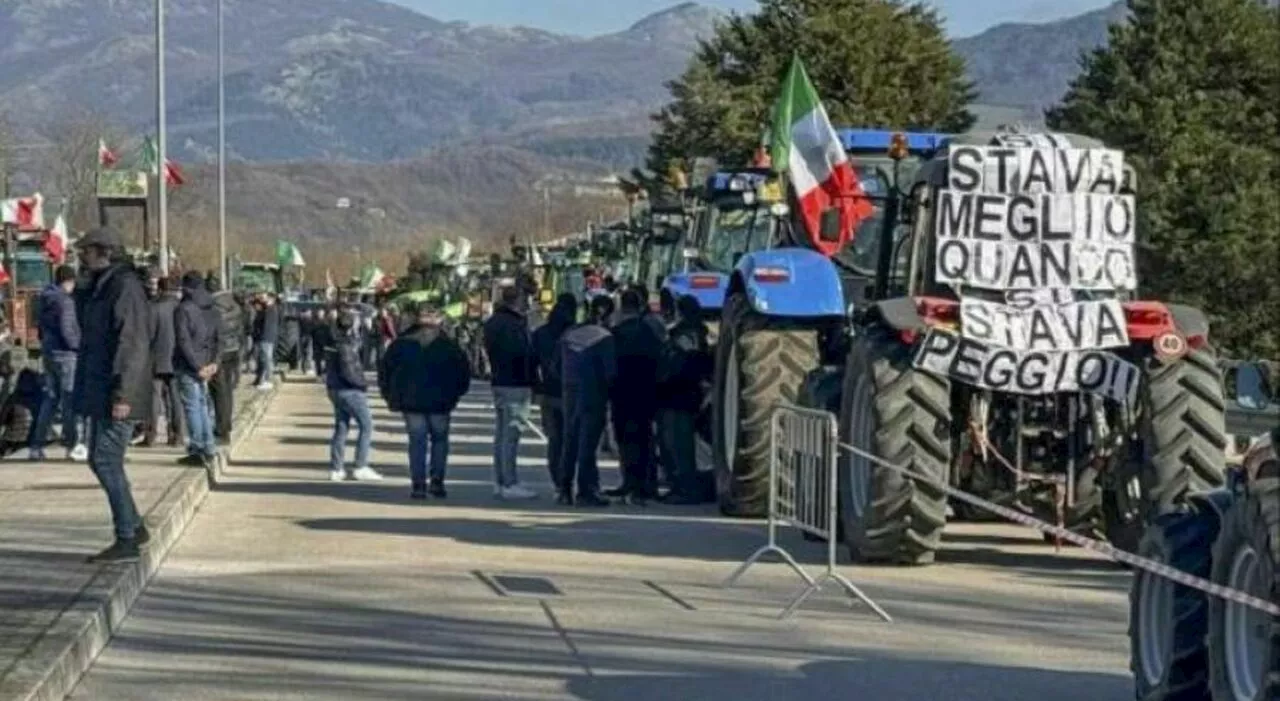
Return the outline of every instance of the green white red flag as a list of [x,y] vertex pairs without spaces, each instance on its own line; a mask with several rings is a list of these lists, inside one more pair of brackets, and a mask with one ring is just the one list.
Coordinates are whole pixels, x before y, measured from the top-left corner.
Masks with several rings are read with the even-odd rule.
[[[145,166],[153,176],[160,176],[158,150],[154,141],[151,137],[146,137],[142,147],[142,159]],[[173,160],[165,158],[164,167],[164,180],[171,187],[177,187],[185,184],[185,177],[181,169]]]
[[[804,223],[812,244],[825,255],[831,256],[852,240],[858,224],[874,212],[874,207],[866,197],[854,168],[800,59],[795,56],[789,69],[774,109],[772,128],[769,137],[771,163],[776,172],[786,173],[796,193]],[[834,240],[823,239],[819,234],[823,213],[834,208],[839,212],[839,236]]]

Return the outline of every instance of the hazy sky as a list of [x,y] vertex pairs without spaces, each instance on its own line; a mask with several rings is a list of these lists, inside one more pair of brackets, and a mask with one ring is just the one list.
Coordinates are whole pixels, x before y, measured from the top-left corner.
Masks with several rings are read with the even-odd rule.
[[[680,0],[392,0],[443,20],[461,20],[478,24],[524,25],[567,33],[590,35],[621,30],[643,16],[677,4]],[[948,21],[949,32],[956,37],[971,35],[998,23],[1025,21],[1035,22],[1072,16],[1110,4],[1110,0],[929,0],[941,8]],[[757,6],[756,0],[702,0],[702,4],[717,6],[728,10],[749,11]]]

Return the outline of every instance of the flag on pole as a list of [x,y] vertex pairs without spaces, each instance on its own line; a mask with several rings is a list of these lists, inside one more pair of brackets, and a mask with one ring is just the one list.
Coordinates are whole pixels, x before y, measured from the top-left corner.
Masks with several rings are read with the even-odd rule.
[[366,291],[374,290],[380,287],[384,281],[386,276],[375,263],[370,263],[361,271],[360,282],[360,289]]
[[325,276],[325,293],[326,299],[331,300],[335,299],[337,295],[337,288],[333,280],[331,270],[326,267]]
[[68,246],[68,234],[65,219],[60,214],[56,219],[53,227],[49,230],[44,243],[44,251],[54,263],[60,265],[65,262],[65,257]]
[[0,285],[6,284],[10,281],[10,277],[8,272],[5,268],[2,262],[0,262]]
[[171,187],[178,187],[186,183],[185,175],[177,164],[171,160],[166,159],[164,171],[166,183]]
[[295,267],[305,267],[306,263],[299,249],[293,243],[282,240],[278,240],[276,244],[276,255],[278,264],[282,267],[294,266]]
[[98,148],[98,158],[100,168],[107,169],[112,168],[118,161],[118,155],[108,147],[104,139],[100,138]]
[[43,203],[43,196],[37,193],[30,197],[6,199],[0,202],[0,224],[10,224],[22,229],[44,230]]
[[[158,149],[154,140],[149,136],[144,139],[142,147],[142,158],[144,166],[153,176],[160,176]],[[185,177],[179,166],[171,159],[165,158],[163,179],[171,187],[177,187],[185,184]]]
[[[781,93],[774,108],[772,129],[769,138],[772,167],[778,172],[786,172],[797,194],[803,220],[813,245],[825,255],[832,255],[852,240],[858,224],[875,211],[864,192],[854,169],[799,57],[795,56],[783,84]],[[823,239],[819,234],[823,214],[834,209],[839,213],[839,236],[834,240]]]

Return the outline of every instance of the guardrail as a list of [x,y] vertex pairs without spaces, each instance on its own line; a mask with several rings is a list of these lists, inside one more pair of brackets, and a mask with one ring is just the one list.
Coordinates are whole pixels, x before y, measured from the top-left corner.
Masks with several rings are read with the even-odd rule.
[[[767,543],[756,551],[725,580],[722,587],[731,588],[749,568],[767,554],[776,554],[804,580],[807,586],[797,594],[781,612],[779,618],[788,618],[811,596],[830,582],[836,582],[850,597],[861,601],[887,623],[893,618],[848,579],[836,571],[837,533],[837,470],[838,430],[836,420],[832,414],[782,403],[775,406],[771,418],[771,456],[768,483]],[[826,570],[816,578],[809,574],[777,540],[778,529],[784,527],[792,527],[827,541]]]

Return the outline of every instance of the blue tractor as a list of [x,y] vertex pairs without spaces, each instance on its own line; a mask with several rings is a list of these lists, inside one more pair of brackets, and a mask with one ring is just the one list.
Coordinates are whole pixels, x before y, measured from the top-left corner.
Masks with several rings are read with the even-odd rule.
[[[830,257],[819,252],[819,240],[810,240],[792,202],[772,203],[761,218],[757,207],[740,237],[710,237],[704,245],[718,264],[712,270],[724,276],[725,286],[702,294],[722,303],[714,375],[712,437],[718,500],[722,512],[729,516],[760,517],[767,512],[771,410],[779,400],[797,403],[811,373],[849,350],[849,309],[876,295],[876,287],[888,284],[876,271],[882,268],[880,257],[892,257],[894,245],[880,246],[882,240],[896,241],[896,199],[887,196],[945,142],[941,134],[899,134],[878,130],[847,129],[839,135],[852,160],[864,191],[875,206],[875,213],[859,225],[857,232],[821,231],[814,237],[844,244]],[[755,173],[761,180],[770,177],[765,170]]]

